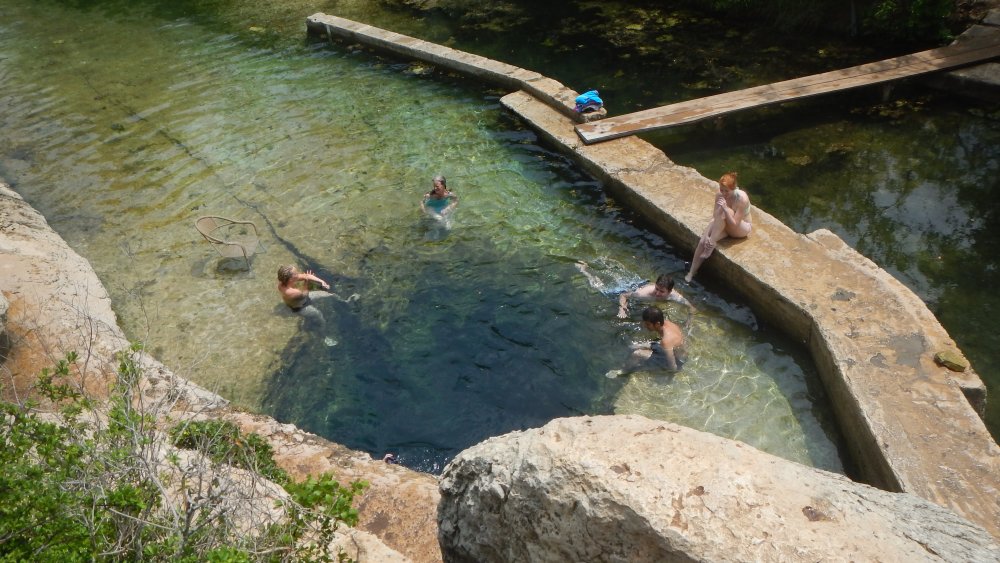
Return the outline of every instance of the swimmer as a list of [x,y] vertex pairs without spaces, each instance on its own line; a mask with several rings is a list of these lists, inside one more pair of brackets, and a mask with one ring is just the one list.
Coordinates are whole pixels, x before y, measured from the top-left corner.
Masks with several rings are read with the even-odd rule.
[[311,269],[300,273],[295,266],[283,265],[278,268],[277,276],[278,282],[277,288],[285,304],[294,312],[299,312],[309,304],[310,300],[309,295],[311,283],[315,283],[325,290],[329,290],[329,284],[312,273]]
[[695,312],[695,307],[678,291],[674,287],[674,281],[672,277],[664,273],[658,277],[655,283],[648,283],[632,291],[623,292],[619,297],[619,305],[618,318],[625,319],[628,313],[628,302],[629,298],[644,301],[673,301],[687,306],[691,312]]
[[689,272],[685,277],[685,281],[690,283],[704,261],[711,255],[719,241],[727,237],[738,238],[747,238],[752,230],[751,215],[751,206],[749,196],[737,187],[737,174],[733,172],[728,172],[720,178],[719,183],[720,190],[716,197],[712,221],[708,226],[700,239],[694,254]]
[[440,175],[433,177],[433,185],[432,190],[424,194],[421,204],[421,210],[433,218],[440,220],[445,219],[456,208],[458,201],[458,197],[447,188],[445,176]]
[[643,326],[647,329],[657,334],[658,339],[648,344],[640,345],[634,349],[628,360],[624,369],[608,371],[607,377],[612,378],[627,374],[640,369],[666,369],[672,372],[677,372],[682,368],[686,359],[685,342],[683,332],[679,326],[665,318],[662,311],[656,307],[650,306],[642,312]]
[[[283,265],[278,268],[277,275],[277,288],[284,302],[292,311],[306,319],[308,325],[316,325],[321,327],[326,323],[322,313],[312,302],[314,298],[310,293],[314,283],[324,290],[316,295],[314,299],[330,297],[334,297],[341,301],[348,303],[359,298],[358,294],[353,294],[345,300],[338,295],[330,291],[329,284],[317,276],[311,271],[299,272],[294,265]],[[325,341],[328,346],[335,346],[337,342],[329,338]]]

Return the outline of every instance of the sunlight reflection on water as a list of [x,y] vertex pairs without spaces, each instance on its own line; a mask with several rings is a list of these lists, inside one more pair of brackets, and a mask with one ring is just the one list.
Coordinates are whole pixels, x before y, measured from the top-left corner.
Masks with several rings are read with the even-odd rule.
[[[495,95],[437,77],[415,77],[400,66],[314,44],[277,51],[249,46],[236,37],[214,33],[193,22],[162,22],[155,34],[142,14],[111,16],[46,9],[24,2],[7,5],[18,16],[0,25],[0,68],[6,83],[0,98],[0,170],[96,268],[111,294],[124,329],[179,373],[243,405],[268,408],[276,417],[377,455],[394,448],[406,464],[432,472],[463,447],[501,432],[543,424],[554,417],[615,411],[639,413],[734,437],[791,459],[837,469],[835,440],[818,428],[826,408],[820,392],[805,385],[814,375],[808,362],[779,348],[775,335],[758,331],[750,313],[696,287],[688,295],[704,306],[693,321],[691,367],[672,380],[637,375],[622,388],[610,386],[602,374],[621,362],[636,328],[617,320],[613,292],[663,271],[682,271],[684,262],[661,239],[632,225],[595,182],[563,158],[540,147],[534,135],[501,111]],[[359,301],[324,303],[324,333],[299,333],[299,319],[279,303],[273,273],[285,262],[315,269],[345,295],[358,291]],[[266,246],[249,272],[224,270],[192,226],[199,214],[254,220]],[[426,223],[417,206],[436,173],[444,173],[462,201],[449,228]],[[593,290],[574,265],[582,259],[616,277],[604,292]]]

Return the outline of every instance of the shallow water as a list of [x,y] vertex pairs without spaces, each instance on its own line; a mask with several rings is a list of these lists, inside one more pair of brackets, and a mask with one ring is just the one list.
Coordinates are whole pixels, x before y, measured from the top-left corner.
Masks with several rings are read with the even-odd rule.
[[[1000,295],[994,289],[1000,281],[1000,216],[995,198],[1000,188],[1000,107],[914,91],[920,104],[898,108],[877,105],[862,112],[850,97],[837,105],[841,112],[819,111],[808,128],[758,129],[758,120],[746,120],[727,141],[695,150],[696,143],[677,144],[672,154],[677,161],[696,166],[709,175],[727,169],[740,169],[756,202],[794,229],[805,233],[826,227],[896,277],[921,297],[958,344],[988,387],[986,423],[994,437],[1000,436],[1000,357],[992,337],[1000,310]],[[801,116],[809,107],[789,109],[790,116]]]
[[[922,87],[918,79],[893,84],[892,89],[866,88],[731,115],[709,122],[643,135],[677,163],[694,167],[710,179],[734,169],[756,204],[799,232],[828,228],[920,295],[960,347],[987,386],[989,398],[1000,396],[1000,354],[992,339],[1000,311],[1000,294],[993,290],[1000,282],[1000,215],[995,201],[1000,185],[1000,106]],[[611,115],[860,64],[938,46],[933,44],[876,44],[878,37],[849,41],[844,37],[770,29],[750,21],[718,21],[710,15],[676,7],[669,1],[645,4],[573,0],[531,7],[485,22],[465,14],[460,22],[433,10],[417,21],[352,2],[338,2],[338,13],[535,70],[580,91],[598,87]],[[987,401],[986,424],[995,438],[1000,437],[1000,399]],[[717,287],[709,267],[698,281]]]
[[[109,290],[125,330],[177,372],[237,402],[377,456],[391,449],[409,466],[435,472],[458,451],[489,436],[570,415],[628,412],[663,418],[738,439],[785,457],[841,472],[831,420],[809,360],[777,335],[758,326],[749,310],[696,287],[687,292],[700,310],[690,321],[691,361],[680,376],[646,373],[609,381],[603,373],[624,364],[630,342],[649,339],[634,320],[618,321],[614,291],[664,272],[683,273],[683,262],[663,240],[641,229],[571,163],[539,146],[535,137],[500,109],[496,93],[339,47],[268,40],[257,31],[226,32],[226,22],[174,15],[156,4],[108,5],[115,10],[80,10],[60,4],[8,1],[0,9],[0,131],[0,171],[93,266]],[[285,262],[316,270],[343,297],[358,293],[356,301],[316,300],[326,322],[316,330],[300,330],[300,320],[279,302],[273,272]],[[193,228],[200,214],[254,220],[265,246],[249,273],[219,259]],[[450,227],[422,218],[417,203],[439,171],[462,200]],[[578,260],[589,263],[607,286],[595,287],[576,269]],[[679,322],[687,322],[683,311],[667,310]]]

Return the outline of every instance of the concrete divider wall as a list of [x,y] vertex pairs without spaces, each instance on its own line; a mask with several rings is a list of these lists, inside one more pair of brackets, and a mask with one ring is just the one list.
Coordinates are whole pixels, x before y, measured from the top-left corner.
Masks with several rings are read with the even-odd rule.
[[[757,315],[806,345],[813,356],[862,480],[887,490],[910,492],[955,511],[1000,537],[1000,451],[980,417],[986,389],[974,371],[955,373],[933,363],[934,352],[959,349],[918,296],[825,229],[802,236],[758,208],[754,210],[754,234],[747,240],[723,242],[701,272],[724,280],[746,299]],[[571,103],[576,93],[555,81],[509,65],[324,14],[315,14],[306,21],[309,32],[345,39],[507,86],[526,90],[505,96],[501,102],[538,132],[545,142],[571,157],[608,187],[614,197],[642,215],[676,247],[690,252],[711,215],[715,182],[672,162],[661,151],[634,136],[585,147],[575,133]]]

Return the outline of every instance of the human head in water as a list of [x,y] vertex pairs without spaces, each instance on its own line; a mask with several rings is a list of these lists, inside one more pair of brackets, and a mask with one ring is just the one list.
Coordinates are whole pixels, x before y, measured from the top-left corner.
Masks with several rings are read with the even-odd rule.
[[443,175],[436,175],[432,181],[435,188],[439,183],[441,187],[447,190],[446,179]]
[[278,281],[283,285],[288,285],[288,284],[296,272],[295,267],[290,265],[282,265],[278,267],[277,275]]
[[654,295],[658,298],[662,298],[670,294],[673,289],[675,284],[672,276],[666,274],[662,274],[655,280]]
[[642,317],[644,323],[648,323],[654,327],[658,325],[663,325],[665,321],[663,311],[656,307],[650,306],[643,310]]

